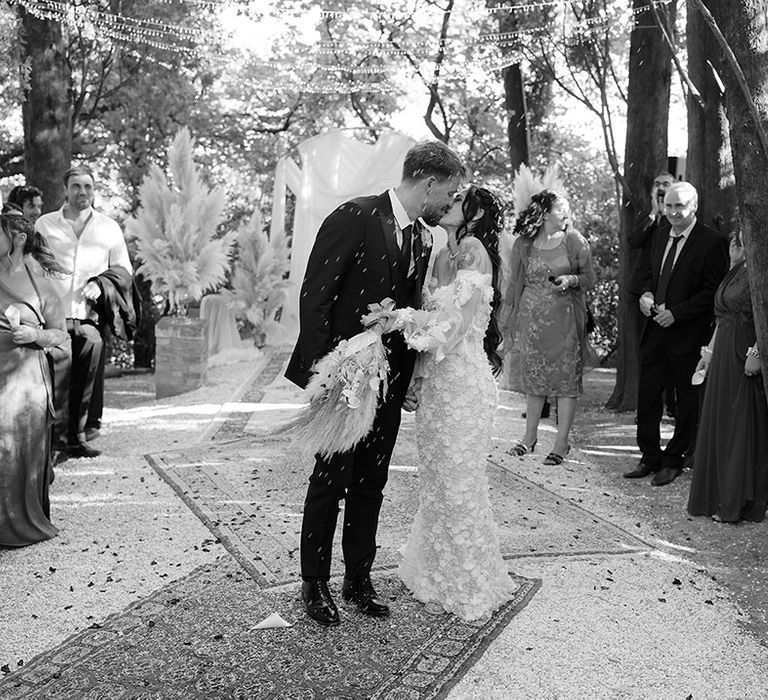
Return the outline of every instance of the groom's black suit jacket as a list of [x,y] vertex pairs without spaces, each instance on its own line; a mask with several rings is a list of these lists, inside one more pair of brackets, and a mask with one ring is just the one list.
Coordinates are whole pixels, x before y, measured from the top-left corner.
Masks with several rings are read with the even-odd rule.
[[[333,349],[340,341],[351,337],[362,331],[361,317],[368,312],[368,305],[390,297],[400,306],[421,307],[420,298],[431,248],[424,246],[419,235],[415,234],[413,243],[415,278],[406,279],[407,270],[403,271],[399,262],[400,253],[396,237],[396,224],[389,195],[385,192],[379,195],[358,198],[341,205],[325,219],[321,226],[309,258],[299,300],[299,337],[285,374],[288,379],[304,389],[308,385],[313,364]],[[399,344],[395,337],[385,341],[390,347],[390,364],[392,371],[402,373],[405,385],[410,379],[415,353],[391,346]]]
[[[300,335],[284,376],[304,388],[310,380],[312,365],[338,344],[362,331],[361,317],[368,312],[368,305],[390,297],[400,306],[420,307],[421,295],[430,249],[424,245],[418,232],[413,235],[413,254],[415,274],[407,278],[408,270],[401,269],[395,222],[389,194],[358,198],[342,205],[328,216],[322,224],[310,256],[300,295]],[[346,576],[352,579],[369,574],[376,552],[376,530],[391,456],[399,429],[402,404],[412,374],[416,353],[408,349],[400,333],[385,335],[384,342],[388,349],[389,376],[388,391],[378,407],[371,432],[351,451],[332,455],[329,459],[317,458],[305,500],[301,539],[301,572],[304,579],[329,579],[333,541],[340,499],[345,500],[342,542]]]

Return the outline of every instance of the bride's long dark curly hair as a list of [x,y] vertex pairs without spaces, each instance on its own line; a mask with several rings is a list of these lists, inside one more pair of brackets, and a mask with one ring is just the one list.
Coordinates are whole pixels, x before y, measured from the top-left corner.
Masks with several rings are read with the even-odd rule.
[[[492,263],[492,275],[493,295],[491,316],[484,340],[484,348],[495,375],[501,371],[502,361],[497,351],[502,339],[498,325],[497,314],[502,298],[500,286],[501,262],[499,248],[499,238],[504,226],[504,216],[502,204],[497,196],[486,188],[470,185],[465,194],[462,204],[462,213],[464,221],[455,234],[458,243],[467,235],[472,235],[482,243]],[[483,214],[475,222],[473,219],[481,209]]]

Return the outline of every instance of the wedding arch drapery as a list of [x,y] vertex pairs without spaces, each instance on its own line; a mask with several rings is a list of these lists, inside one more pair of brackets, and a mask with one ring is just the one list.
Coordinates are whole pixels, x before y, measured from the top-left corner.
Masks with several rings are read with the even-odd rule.
[[357,196],[376,194],[399,184],[405,153],[416,142],[406,135],[392,130],[383,131],[374,144],[364,143],[354,138],[348,131],[336,130],[312,138],[299,145],[300,166],[290,157],[281,158],[276,167],[271,228],[272,234],[284,229],[286,196],[288,189],[295,195],[296,201],[292,234],[289,299],[283,315],[283,323],[293,330],[297,328],[299,291],[309,255],[317,232],[324,218],[340,204]]

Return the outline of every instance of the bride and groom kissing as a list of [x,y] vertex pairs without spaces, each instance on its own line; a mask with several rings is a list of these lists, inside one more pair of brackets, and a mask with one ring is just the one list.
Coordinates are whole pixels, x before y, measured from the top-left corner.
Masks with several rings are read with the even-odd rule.
[[[502,559],[490,505],[485,467],[498,395],[493,374],[501,365],[497,350],[501,338],[495,319],[500,299],[499,235],[504,221],[499,201],[489,190],[475,186],[460,188],[466,170],[456,153],[439,141],[417,143],[406,153],[400,185],[379,195],[363,197],[342,204],[323,221],[310,255],[300,295],[300,332],[285,377],[305,389],[311,378],[313,365],[339,343],[360,333],[369,307],[391,297],[397,309],[422,309],[442,322],[443,333],[427,335],[408,323],[384,337],[389,367],[387,389],[378,406],[371,432],[351,450],[316,458],[304,505],[300,549],[303,600],[308,616],[325,627],[340,624],[339,613],[329,589],[333,540],[342,498],[344,502],[342,544],[345,569],[341,595],[366,615],[383,618],[391,613],[386,603],[376,594],[370,575],[376,552],[376,532],[390,460],[401,422],[401,409],[416,410],[416,438],[419,456],[419,505],[399,570],[400,577],[417,599],[468,620],[486,616],[510,598],[516,588]],[[437,254],[431,279],[425,280],[433,241],[421,221],[430,226],[440,224],[449,234],[448,246]],[[397,310],[365,322],[392,326]]]

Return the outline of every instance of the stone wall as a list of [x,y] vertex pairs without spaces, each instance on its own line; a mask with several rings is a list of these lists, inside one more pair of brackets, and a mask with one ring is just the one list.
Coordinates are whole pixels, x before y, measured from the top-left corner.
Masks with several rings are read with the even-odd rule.
[[172,396],[196,389],[205,383],[208,357],[207,321],[197,318],[168,316],[160,319],[155,327],[156,345],[155,370],[156,398]]

